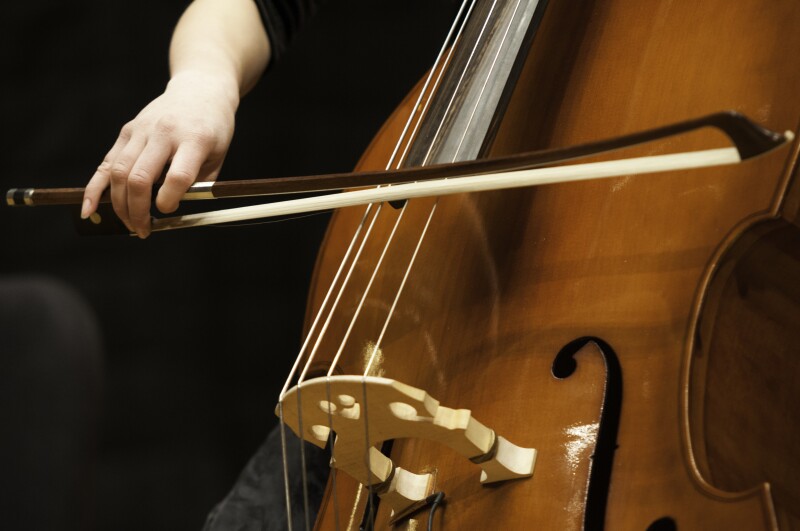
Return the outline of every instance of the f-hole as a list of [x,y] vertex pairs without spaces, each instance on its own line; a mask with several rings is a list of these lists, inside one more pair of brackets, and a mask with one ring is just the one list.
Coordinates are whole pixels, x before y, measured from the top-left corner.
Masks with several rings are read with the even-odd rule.
[[587,531],[604,529],[605,516],[610,485],[614,454],[617,447],[617,438],[621,412],[623,383],[621,366],[616,354],[609,344],[599,338],[591,336],[584,336],[569,342],[556,355],[551,370],[554,378],[565,379],[571,376],[577,368],[576,354],[589,344],[593,344],[604,360],[606,371],[606,379],[595,448],[590,458],[588,481],[585,505],[583,529]]

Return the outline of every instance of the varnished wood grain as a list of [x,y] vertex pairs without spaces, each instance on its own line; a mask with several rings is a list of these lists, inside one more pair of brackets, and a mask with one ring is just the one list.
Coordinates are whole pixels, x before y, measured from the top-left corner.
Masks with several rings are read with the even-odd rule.
[[692,423],[696,439],[696,455],[702,471],[714,484],[729,490],[743,490],[768,478],[779,519],[788,530],[800,528],[800,483],[797,478],[797,464],[800,460],[800,414],[796,401],[800,393],[800,228],[778,220],[760,223],[748,229],[722,258],[708,290],[693,353],[692,389],[694,393]]
[[[445,491],[448,503],[437,515],[435,529],[582,529],[589,466],[605,381],[603,360],[590,352],[579,354],[577,373],[560,381],[549,372],[555,353],[568,342],[585,334],[604,338],[618,353],[623,373],[623,405],[605,522],[606,529],[643,530],[659,518],[671,517],[680,529],[767,529],[793,525],[798,461],[785,443],[765,449],[746,440],[737,448],[740,427],[728,422],[736,413],[724,399],[741,379],[710,375],[729,355],[740,359],[731,367],[745,367],[762,359],[725,342],[715,341],[713,362],[691,379],[695,324],[706,308],[708,283],[730,247],[758,220],[775,217],[793,160],[787,150],[732,168],[549,186],[523,192],[475,194],[442,199],[382,345],[382,374],[426,390],[452,407],[466,408],[518,444],[539,449],[534,477],[490,488],[480,487],[476,466],[434,444],[413,440],[396,442],[391,459],[411,471],[434,471],[437,489]],[[576,144],[727,109],[738,110],[777,130],[795,129],[800,121],[800,64],[793,51],[800,49],[800,4],[793,1],[611,1],[551,2],[491,153],[495,156],[527,150]],[[363,368],[363,356],[377,337],[433,199],[410,202],[401,229],[353,330],[339,370],[358,374]],[[319,352],[323,359],[334,354],[398,211],[385,207]],[[363,209],[337,212],[326,237],[309,299],[309,316],[318,308]],[[407,100],[366,152],[360,168],[383,168],[411,100]],[[356,486],[340,476],[338,498],[340,527],[347,530],[353,509]],[[769,440],[796,436],[774,420],[797,412],[783,404],[762,423]],[[686,140],[655,145],[642,151],[653,154],[715,142],[709,135],[695,135]],[[333,496],[327,498],[317,527],[335,529]],[[748,306],[725,313],[728,329],[761,308]],[[770,343],[779,359],[790,359],[793,349],[780,334]],[[742,400],[757,419],[768,405],[759,400]],[[782,368],[776,379],[796,378],[794,361]],[[777,452],[761,461],[749,461],[746,453]],[[386,508],[378,513],[376,528],[387,528]],[[764,483],[775,481],[774,497]],[[795,301],[783,307],[796,312]]]

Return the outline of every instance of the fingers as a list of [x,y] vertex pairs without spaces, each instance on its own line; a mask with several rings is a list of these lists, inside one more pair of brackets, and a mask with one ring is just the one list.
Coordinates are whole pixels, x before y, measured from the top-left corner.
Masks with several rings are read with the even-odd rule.
[[156,206],[161,212],[170,213],[176,210],[181,199],[190,187],[197,179],[204,164],[208,161],[212,146],[210,140],[196,138],[181,143],[176,151],[166,175],[165,180],[158,193],[156,200]]
[[150,233],[150,213],[152,189],[155,182],[159,177],[171,154],[171,149],[169,144],[157,142],[148,142],[136,161],[127,178],[127,199],[128,221],[130,228],[142,238],[147,237]]
[[108,186],[110,179],[110,175],[109,171],[110,165],[108,159],[104,159],[93,175],[85,188],[80,217],[85,220],[92,215],[96,210],[103,192]]
[[118,217],[125,223],[129,230],[136,232],[130,221],[128,207],[128,179],[135,164],[144,149],[146,143],[144,139],[135,137],[129,140],[119,152],[116,158],[111,162],[110,173],[110,182],[111,188],[110,192],[113,208]]
[[215,142],[209,136],[195,135],[179,144],[173,156],[173,143],[162,135],[152,137],[148,140],[135,136],[127,136],[124,130],[87,185],[81,214],[85,219],[94,212],[105,188],[110,185],[110,194],[114,211],[130,230],[145,239],[150,233],[150,205],[153,186],[172,156],[172,161],[164,183],[159,191],[157,202],[158,209],[166,213],[176,210],[182,197],[203,171],[203,178],[213,178],[218,172],[222,157],[215,157],[221,160],[213,164],[211,154]]
[[111,177],[110,170],[117,153],[122,148],[125,143],[119,138],[111,149],[105,156],[103,161],[99,166],[91,178],[85,189],[81,212],[81,218],[85,219],[92,215],[97,209],[102,194],[109,185]]
[[86,218],[94,212],[104,189],[109,187],[114,211],[130,230],[144,238],[150,234],[150,203],[153,185],[171,158],[171,165],[157,199],[157,207],[164,212],[174,212],[187,189],[199,178],[204,180],[216,178],[233,134],[235,106],[220,96],[220,88],[204,76],[206,82],[198,84],[196,79],[179,78],[171,80],[165,92],[149,104],[130,122],[123,127],[116,142],[90,181],[85,192],[82,213]]

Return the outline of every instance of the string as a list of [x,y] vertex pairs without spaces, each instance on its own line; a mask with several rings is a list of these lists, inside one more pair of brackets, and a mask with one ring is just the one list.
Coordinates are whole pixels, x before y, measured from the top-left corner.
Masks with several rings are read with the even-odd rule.
[[[285,424],[283,413],[283,402],[281,399],[278,404],[279,418],[279,424],[281,443],[282,460],[284,480],[284,489],[286,510],[287,524],[289,531],[292,531],[293,527],[292,523],[291,502],[290,492],[288,478],[288,461]],[[263,522],[263,527],[266,527],[267,521],[266,518]]]
[[[438,70],[438,74],[424,107],[420,114],[420,118],[416,123],[414,129],[411,134],[410,138],[415,138],[422,122],[422,118],[431,102],[435,93],[444,74],[445,68],[443,63],[440,68],[439,63],[446,49],[447,55],[444,60],[445,65],[449,63],[457,43],[461,36],[477,0],[472,0],[469,8],[461,21],[460,26],[458,23],[461,18],[468,0],[464,0],[461,5],[442,47],[424,85],[415,105],[416,109],[424,95],[430,79],[434,72]],[[400,167],[405,160],[412,143],[410,140],[405,144],[405,148],[396,167]],[[399,141],[390,159],[391,164],[400,145]],[[403,131],[401,138],[405,135],[407,129],[410,122],[407,122],[406,126]],[[453,32],[458,24],[459,28],[453,38]],[[452,45],[450,43],[452,37]]]
[[[356,254],[353,258],[337,295],[329,310],[328,316],[319,333],[317,339],[300,376],[298,380],[297,388],[298,410],[298,429],[301,434],[299,438],[301,465],[301,481],[303,489],[304,504],[304,514],[307,530],[310,518],[308,510],[307,470],[305,456],[305,448],[302,434],[303,434],[301,386],[329,324],[346,286],[352,276],[353,271],[363,250],[376,221],[383,204],[377,206],[377,208],[362,239]],[[288,485],[288,475],[285,481]],[[339,268],[346,262],[343,261]]]
[[[282,460],[286,510],[287,514],[287,523],[289,531],[293,529],[291,513],[291,500],[289,486],[288,458],[285,423],[283,411],[283,399],[298,367],[303,354],[322,314],[322,310],[326,305],[350,255],[373,205],[368,205],[359,223],[343,259],[325,296],[304,343],[303,344],[280,394],[278,404]],[[304,452],[302,431],[300,437],[301,452]],[[305,469],[302,470],[305,484]]]
[[[352,261],[350,269],[345,280],[340,287],[336,300],[329,310],[329,314],[325,324],[319,334],[314,348],[308,358],[298,382],[298,392],[300,385],[304,380],[309,368],[316,353],[316,351],[325,332],[335,309],[354,268],[364,244],[370,233],[373,225],[380,211],[380,206],[373,217],[370,227],[362,240],[362,244],[359,248],[359,251]],[[281,394],[280,400],[282,401],[287,389],[295,373],[310,338],[324,310],[325,304],[329,297],[338,278],[339,274],[343,268],[347,257],[345,257],[330,288],[323,304],[318,312],[311,330],[296,360],[293,368]],[[423,97],[432,77],[433,72],[439,70],[439,74],[436,79],[435,86],[437,86],[442,76],[443,69],[438,69],[438,64],[443,56],[443,52],[447,46],[447,41],[453,33],[453,29],[458,25],[458,17],[463,11],[466,1],[461,7],[455,21],[448,34],[445,44],[437,57],[436,62],[429,75],[415,105],[415,109],[419,109],[419,104]],[[400,145],[403,141],[415,114],[412,111],[407,122],[391,156],[386,168],[390,168],[393,164]],[[306,525],[308,526],[307,485],[305,479],[306,469],[303,449],[302,448],[302,434],[301,437],[301,457],[303,480],[304,500],[306,500],[305,509],[306,515]],[[285,489],[287,492],[287,509],[290,513],[288,497],[288,468],[285,464],[284,469],[284,477]],[[429,105],[433,95],[429,95],[424,107],[422,113],[417,113],[420,117],[414,130],[415,134],[421,120],[421,116]],[[298,411],[302,412],[302,406],[299,391],[298,394]],[[282,436],[282,441],[284,460],[286,455],[285,446],[285,436]],[[392,232],[393,235],[402,217],[402,212],[398,219]],[[281,429],[284,430],[283,425],[282,407],[279,408],[281,419]],[[332,427],[332,420],[330,416],[330,399],[329,401],[329,427]],[[329,380],[327,382],[327,394],[330,398]],[[348,251],[353,245],[356,240],[357,236],[354,236]],[[381,256],[383,257],[388,246],[388,241]],[[339,521],[337,516],[336,521],[337,530],[339,526]],[[464,25],[462,24],[459,30],[459,36]],[[372,496],[370,496],[370,506],[372,502]],[[335,443],[332,447],[332,453],[334,450]],[[361,222],[366,218],[367,212]],[[377,267],[372,276],[377,272]],[[369,459],[369,453],[367,453],[367,459]],[[289,524],[291,530],[291,519]],[[333,474],[336,473],[334,468]],[[448,61],[450,56],[448,53]],[[335,367],[334,363],[331,367]],[[298,420],[302,423],[302,419]],[[474,7],[474,0],[472,4]],[[335,476],[333,480],[335,483]],[[371,492],[371,486],[369,488]]]
[[[370,452],[371,446],[369,432],[368,396],[366,378],[378,349],[377,344],[371,355],[362,379],[362,385],[365,438],[365,451],[364,462],[366,470],[368,497],[367,507],[370,529],[374,529],[373,487],[371,477],[371,459]],[[357,307],[342,341],[329,369],[328,376],[332,373],[340,358],[375,278],[402,219],[408,204],[406,200],[394,225]],[[466,0],[462,4],[437,59],[426,80],[415,104],[414,108],[418,109],[421,100],[425,94],[433,73],[438,71],[435,83],[427,98],[426,102],[414,127],[411,138],[415,137],[422,122],[422,117],[426,112],[444,74],[444,67],[439,68],[439,63],[462,14],[466,5]],[[400,140],[396,145],[386,169],[392,166],[398,150],[411,122],[412,114],[405,125]],[[460,37],[475,3],[473,0],[467,13],[459,27],[456,40]],[[400,167],[405,160],[412,142],[408,141],[401,157],[396,166]],[[445,61],[449,63],[455,46],[450,46]],[[354,505],[354,511],[358,503],[356,498]],[[433,210],[428,219],[428,224],[432,215]],[[409,275],[407,270],[404,280]]]
[[430,211],[424,227],[418,241],[396,294],[388,314],[365,369],[362,379],[366,383],[366,377],[370,372],[386,330],[393,315],[398,301],[403,290],[411,270],[414,264],[420,248],[437,207],[439,199],[437,197]]
[[446,121],[445,118],[449,112],[462,85],[467,72],[469,69],[468,67],[472,61],[478,48],[478,46],[485,31],[492,13],[497,4],[497,0],[495,0],[492,5],[477,38],[468,58],[465,66],[462,70],[461,74],[455,88],[443,114],[443,118],[440,122],[434,135],[434,139],[430,144],[427,152],[423,160],[422,165],[424,165],[428,162],[435,144],[435,139],[438,138]]
[[[370,446],[367,407],[367,376],[371,371],[387,329],[394,315],[397,304],[405,286],[438,205],[438,197],[432,206],[425,224],[418,240],[413,254],[409,262],[383,326],[362,376],[362,385],[364,397],[364,413],[365,437],[367,452],[367,477],[371,479],[369,465],[369,450]],[[465,67],[445,111],[423,161],[423,165],[428,162],[435,142],[441,131],[448,112],[463,81],[467,68]],[[467,66],[472,61],[480,39],[484,32],[492,11],[496,5],[495,1],[490,11],[467,61]],[[372,509],[372,496],[369,496],[369,515],[374,529],[374,515]],[[484,83],[475,106],[470,116],[470,123],[483,93]],[[455,161],[460,151],[463,140],[463,135],[453,159]],[[496,54],[489,71],[491,75],[497,59]],[[503,37],[503,41],[508,33],[508,28]],[[519,5],[515,9],[515,13]]]
[[[284,396],[299,365],[299,361],[312,334],[314,326],[319,321],[321,314],[324,310],[324,303],[318,311],[311,329],[307,335],[305,342],[298,356],[281,393],[280,400]],[[424,93],[424,89],[420,94],[415,105],[415,111],[411,113],[405,124],[402,135],[406,134],[415,116],[423,114],[430,103],[433,95],[428,95],[428,99],[420,110],[419,104]],[[447,46],[447,40],[438,54],[436,62],[429,73],[424,86],[428,86],[434,73],[438,70],[439,72],[436,82],[437,86],[444,72],[437,68]],[[392,155],[385,169],[390,169],[393,164],[400,145],[402,145],[404,138],[401,136],[396,144]],[[458,24],[458,14],[456,19],[448,34],[447,39],[452,36],[453,28]],[[326,300],[331,293],[336,280],[334,279],[326,296]],[[347,254],[340,265],[340,271],[341,271],[347,258]],[[467,0],[465,0],[459,11],[459,16],[463,11],[464,5]],[[353,246],[357,233],[351,241],[350,247]],[[368,211],[373,204],[367,206]],[[367,214],[365,213],[362,224]],[[463,24],[459,31],[463,30]],[[474,5],[475,0],[472,0]]]
[[[501,51],[511,28],[511,24],[507,24],[501,40],[494,55],[489,71],[485,77],[483,84],[476,99],[467,122],[463,129],[462,133],[453,161],[457,160],[465,139],[484,94],[486,88],[497,63]],[[516,5],[512,14],[509,18],[510,21],[513,21],[521,4],[521,0],[519,0]]]
[[[464,2],[461,7],[455,21],[435,62],[434,66],[431,70],[415,103],[414,109],[420,109],[420,103],[425,95],[426,91],[430,84],[434,72],[438,72],[434,82],[434,88],[429,94],[421,111],[412,112],[405,124],[403,130],[391,156],[386,166],[386,170],[392,167],[397,156],[398,150],[407,134],[416,113],[420,118],[416,123],[413,133],[415,135],[421,121],[421,117],[425,113],[431,102],[432,96],[442,77],[444,69],[437,67],[444,56],[444,51],[448,48],[447,43],[451,38],[454,30],[458,23],[459,18],[463,12],[466,2]],[[368,288],[364,293],[358,307],[357,314],[359,313],[371,285],[378,271],[395,233],[405,211],[405,204],[397,219],[390,235],[389,239],[385,245],[378,263],[374,269]],[[346,335],[334,359],[331,363],[326,380],[326,394],[329,398],[328,402],[330,403],[330,377],[337,364],[356,319],[357,315],[351,321]],[[370,508],[370,514],[372,518],[372,485],[368,483],[367,487],[370,492],[369,502]],[[338,512],[338,498],[335,501],[336,524],[338,530],[339,525]],[[367,451],[366,460],[369,473],[369,444],[366,444]],[[331,447],[332,455],[332,459],[335,463],[335,443]],[[329,428],[332,428],[332,420],[330,412],[331,409],[329,404]],[[307,362],[306,367],[309,367],[315,353],[314,351]],[[336,472],[335,467],[332,471],[333,477],[334,489],[336,480],[335,478]],[[329,319],[332,315],[335,305],[330,309]],[[365,424],[369,422],[366,416],[366,404],[365,407]],[[306,371],[302,374],[300,380],[304,379]],[[327,327],[326,325],[320,335],[324,334]],[[463,23],[459,30],[459,36],[463,27]],[[447,59],[448,61],[450,56],[448,52]],[[376,214],[373,220],[378,219]],[[406,143],[407,148],[410,143]],[[340,293],[344,290],[341,288]],[[364,398],[366,401],[366,393]]]
[[[374,269],[367,286],[362,295],[354,315],[351,320],[345,335],[334,358],[331,362],[326,378],[326,390],[329,428],[332,432],[332,424],[330,380],[333,371],[337,364],[349,336],[361,310],[383,260],[406,210],[406,202],[401,210]],[[368,500],[368,511],[371,523],[370,527],[374,529],[374,516],[371,477],[370,472],[368,411],[366,401],[366,387],[363,388],[365,426],[366,434],[366,445],[365,465],[367,469],[367,488],[370,493]],[[338,529],[339,516],[338,499],[336,492],[336,473],[334,467],[332,471],[333,476],[332,480],[334,491],[334,511]],[[333,459],[335,463],[334,444],[331,449]]]
[[[373,489],[371,482],[370,453],[368,402],[366,378],[370,371],[379,350],[380,344],[393,314],[410,272],[436,209],[437,200],[429,213],[426,223],[405,273],[401,285],[396,294],[393,303],[378,340],[371,354],[362,378],[362,385],[364,409],[365,443],[365,459],[366,475],[368,483],[367,488],[370,494],[368,498],[368,516],[370,524],[370,528],[374,528]],[[329,377],[339,359],[352,329],[357,319],[367,295],[385,255],[392,241],[406,208],[406,201],[387,241],[357,308],[338,351],[329,369]],[[467,19],[475,4],[473,0],[468,13],[459,28],[458,35],[460,36],[466,24]],[[434,135],[434,142],[442,130],[442,125],[447,115],[446,111]],[[417,100],[416,109],[428,85],[430,74]],[[443,75],[443,68],[439,73],[435,86],[436,88]],[[409,141],[401,159],[405,160],[410,145]],[[422,121],[421,117],[417,122],[414,131],[415,135]],[[425,105],[426,110],[432,99],[433,90]],[[475,49],[474,47],[467,62],[471,62]],[[397,152],[398,143],[391,157],[393,160]],[[460,87],[463,77],[463,72],[456,88]],[[427,162],[430,154],[430,148],[423,163]],[[407,132],[409,122],[407,122],[402,134]],[[447,56],[448,63],[452,53],[452,47]],[[459,15],[463,12],[465,4],[462,4]],[[386,169],[392,166],[391,159]],[[458,23],[458,18],[453,27]]]
[[[407,280],[438,204],[438,197],[432,207],[425,225],[417,243],[416,247],[396,294],[393,302],[375,345],[364,373],[364,377],[369,374],[389,324],[394,314],[396,306],[405,286]],[[509,32],[511,25],[509,24],[506,28],[500,43],[494,56],[488,72],[472,110],[468,121],[451,162],[457,160],[467,131],[472,121],[483,96],[487,84],[496,65],[500,52]],[[467,61],[467,66],[471,62],[492,12],[496,5],[496,1],[491,8],[469,57]],[[457,93],[458,88],[461,84],[468,69],[465,67],[448,105],[448,111]],[[509,20],[513,20],[521,3],[518,1]],[[424,160],[427,161],[433,146],[433,141]],[[439,135],[444,119],[440,124],[434,139]]]
[[327,376],[330,377],[342,354],[351,332],[360,313],[369,292],[377,275],[379,269],[396,232],[405,211],[407,202],[401,209],[396,221],[383,249],[366,287],[363,291],[362,296],[350,321],[350,323],[342,340],[336,354],[331,362]]
[[374,531],[374,525],[373,488],[371,474],[371,460],[370,449],[371,447],[369,435],[369,425],[368,404],[366,379],[362,377],[362,388],[365,437],[365,448],[364,463],[366,468],[366,472],[368,497],[368,520],[370,524],[368,530]]
[[[371,369],[388,326],[394,314],[395,309],[406,283],[432,219],[438,205],[438,199],[436,199],[429,213],[425,224],[418,240],[416,246],[394,298],[393,302],[365,369],[362,378],[364,382]],[[494,1],[473,47],[468,57],[467,62],[463,70],[445,110],[423,161],[422,165],[428,163],[435,141],[441,134],[448,113],[463,83],[468,67],[473,60],[478,46],[485,31],[492,13],[498,3]],[[459,37],[475,4],[474,0],[459,30]],[[490,73],[493,69],[497,57],[490,68]],[[455,154],[451,162],[455,161]]]
[[304,342],[284,384],[279,396],[279,403],[282,401],[298,368],[303,355],[320,320],[324,309],[327,305],[330,298],[348,259],[362,230],[372,208],[374,204],[368,204],[359,223],[343,258],[311,326]]
[[375,215],[373,215],[367,230],[360,244],[357,252],[351,263],[341,287],[331,307],[327,317],[318,335],[307,361],[299,378],[298,387],[304,381],[308,371],[318,350],[324,336],[332,320],[335,310],[338,306],[344,292],[344,289],[349,282],[358,260],[364,249],[369,236],[374,226],[380,212],[384,204],[382,203],[377,206]]
[[[330,385],[330,373],[326,377],[326,395],[328,415],[329,441],[331,456],[331,465],[335,465],[335,442],[333,426],[332,409],[333,409]],[[339,528],[340,513],[339,508],[336,470],[335,466],[331,466],[331,477],[334,502],[333,506],[334,512],[334,517],[336,524],[337,531]]]
[[[306,465],[305,444],[302,435],[298,439],[299,441],[301,466],[302,474],[301,479],[303,490],[303,494],[304,520],[306,531],[310,531],[310,517],[307,482]],[[302,403],[301,396],[302,388],[298,385],[296,394],[297,396],[298,411],[302,411]],[[300,434],[304,434],[303,427],[303,414],[298,414],[298,429]]]
[[[365,442],[366,454],[367,477],[369,482],[368,489],[370,493],[368,500],[368,512],[371,524],[370,529],[374,529],[374,520],[373,501],[370,470],[370,456],[369,452],[370,448],[368,411],[367,402],[367,382],[366,377],[370,372],[389,322],[393,314],[398,300],[414,263],[423,240],[438,203],[437,198],[427,218],[427,220],[395,297],[386,320],[362,376],[362,383],[364,410]],[[404,213],[407,204],[403,208]],[[380,258],[383,259],[383,253]],[[371,285],[372,279],[369,280]]]
[[[364,409],[365,447],[365,464],[368,483],[367,487],[370,494],[368,498],[368,515],[371,529],[374,529],[373,489],[371,481],[369,425],[368,407],[367,376],[370,372],[386,330],[395,310],[398,301],[417,256],[423,240],[438,203],[438,198],[432,207],[405,273],[379,337],[373,349],[362,376],[362,386]],[[440,133],[453,99],[449,103],[438,126],[422,165],[427,163],[433,146]],[[366,291],[359,304],[356,314],[352,320],[335,359],[339,358],[360,311],[366,296]],[[367,290],[371,287],[374,277],[399,224],[400,218],[398,219],[370,279]],[[467,14],[459,28],[458,34],[459,38],[475,4],[473,0]],[[455,94],[462,83],[464,76],[463,72],[456,86]],[[402,157],[402,161],[406,158],[410,145],[409,141]],[[477,42],[468,59],[468,65],[473,58]],[[415,135],[423,119],[419,119],[414,130]],[[436,85],[441,78],[443,72],[440,72]],[[453,51],[452,46],[448,58],[448,62]],[[407,205],[407,201],[402,208],[404,213]],[[466,4],[462,4],[460,14]],[[429,105],[432,96],[428,100]]]

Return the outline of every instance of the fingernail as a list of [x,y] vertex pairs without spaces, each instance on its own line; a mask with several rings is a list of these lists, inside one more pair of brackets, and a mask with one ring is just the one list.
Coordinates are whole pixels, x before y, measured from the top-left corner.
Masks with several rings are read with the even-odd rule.
[[86,219],[89,217],[90,213],[91,206],[92,204],[91,199],[87,198],[83,201],[80,217],[82,218],[80,219]]

